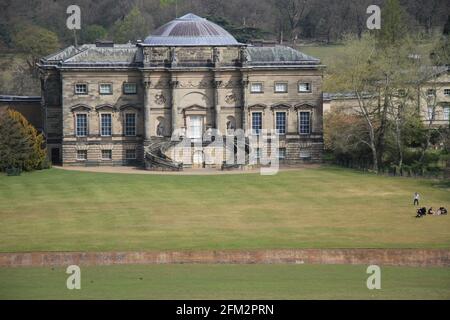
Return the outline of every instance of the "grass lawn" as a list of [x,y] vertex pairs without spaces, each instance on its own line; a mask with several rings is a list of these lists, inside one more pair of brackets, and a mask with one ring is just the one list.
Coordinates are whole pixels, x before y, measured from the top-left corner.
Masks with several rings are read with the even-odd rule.
[[66,285],[67,275],[64,268],[0,268],[0,299],[450,299],[450,273],[448,268],[427,268],[383,267],[381,271],[381,290],[368,290],[366,286],[368,275],[364,266],[306,265],[154,265],[144,266],[131,265],[121,266],[81,267],[81,290],[67,290]]
[[250,174],[204,176],[190,176],[90,173],[53,169],[28,173],[15,177],[0,176],[0,252],[43,251],[102,251],[125,250],[307,248],[450,248],[450,216],[431,216],[416,220],[411,198],[416,190],[422,195],[422,205],[437,207],[442,205],[450,208],[450,184],[428,180],[382,177],[334,167],[281,172],[273,177]]

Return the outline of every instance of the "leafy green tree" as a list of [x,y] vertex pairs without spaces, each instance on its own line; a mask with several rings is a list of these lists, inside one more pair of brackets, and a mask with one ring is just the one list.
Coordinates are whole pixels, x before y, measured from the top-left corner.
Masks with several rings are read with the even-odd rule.
[[150,27],[149,22],[146,20],[137,6],[134,6],[131,10],[122,20],[117,20],[114,26],[114,38],[115,42],[122,43],[135,40],[140,39],[145,36],[149,33]]
[[41,27],[33,25],[27,25],[14,34],[13,39],[14,46],[28,55],[27,62],[30,69],[36,76],[36,62],[42,57],[56,51],[59,47],[59,43],[58,36],[53,32]]
[[103,40],[108,36],[108,32],[103,26],[94,24],[83,28],[82,31],[82,39],[84,43],[93,43],[97,40]]
[[397,44],[404,39],[408,32],[408,27],[406,21],[406,14],[403,8],[400,4],[398,0],[387,0],[385,5],[382,10],[381,17],[381,30],[376,30],[376,34],[379,45],[383,47]]

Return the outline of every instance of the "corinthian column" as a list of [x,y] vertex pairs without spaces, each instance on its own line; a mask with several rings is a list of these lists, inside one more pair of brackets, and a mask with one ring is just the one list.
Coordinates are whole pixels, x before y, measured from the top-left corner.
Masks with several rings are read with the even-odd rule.
[[151,85],[151,81],[147,78],[145,78],[143,82],[144,90],[144,106],[143,110],[144,118],[144,140],[149,140],[151,136],[150,127],[150,103],[149,90]]
[[176,94],[176,89],[178,85],[178,80],[177,82],[176,77],[173,73],[169,84],[171,93],[170,95],[170,99],[171,103],[170,102],[171,107],[172,115],[171,113],[172,121],[172,132],[177,129],[178,129],[178,104]]
[[215,74],[213,85],[214,95],[213,93],[214,102],[213,100],[214,105],[215,117],[215,128],[218,130],[220,130],[219,125],[220,127],[220,112],[219,97],[219,93],[218,91],[222,82],[223,81],[216,80],[216,76]]
[[243,76],[242,83],[242,107],[241,105],[242,111],[241,115],[242,123],[242,128],[245,132],[248,128],[248,123],[247,125],[248,119],[247,120],[248,114],[248,104],[247,93],[249,81],[248,80],[248,76]]

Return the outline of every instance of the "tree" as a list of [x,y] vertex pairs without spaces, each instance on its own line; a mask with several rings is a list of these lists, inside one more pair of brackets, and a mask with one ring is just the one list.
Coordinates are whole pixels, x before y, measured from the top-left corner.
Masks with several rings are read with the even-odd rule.
[[27,63],[33,75],[37,76],[36,64],[40,58],[51,53],[56,51],[59,47],[59,43],[58,36],[53,32],[41,27],[33,25],[28,25],[14,34],[13,39],[14,45],[20,50],[28,54]]
[[32,149],[32,144],[28,135],[24,131],[20,123],[15,119],[12,116],[13,111],[8,110],[0,116],[0,169],[3,171],[14,168],[23,168],[26,161],[27,160]]
[[36,130],[19,112],[9,109],[0,116],[0,170],[4,171],[13,168],[18,168],[29,171],[36,169],[43,169],[49,167],[46,149],[43,147],[44,143],[44,138]]
[[360,135],[358,138],[360,142],[366,144],[371,149],[372,159],[373,171],[377,173],[379,169],[378,161],[377,138],[376,134],[378,117],[375,111],[376,107],[378,93],[377,74],[378,72],[374,63],[376,51],[376,44],[372,36],[365,34],[361,40],[349,36],[346,40],[346,48],[341,52],[342,56],[338,57],[334,66],[339,72],[333,72],[332,81],[335,81],[337,88],[341,91],[346,92],[350,91],[356,98],[358,103],[358,108],[354,111],[361,119],[365,125],[365,129],[366,135]]
[[86,27],[82,29],[82,39],[84,43],[93,43],[97,40],[103,40],[108,36],[108,32],[107,31],[103,26],[94,24]]
[[382,20],[381,25],[381,29],[376,31],[376,34],[378,42],[382,47],[391,46],[399,43],[406,35],[408,31],[408,28],[406,23],[405,12],[400,4],[398,0],[387,0],[386,5],[383,7],[381,16]]
[[145,19],[141,12],[137,6],[134,6],[131,10],[122,20],[117,20],[114,26],[114,41],[120,43],[124,43],[130,41],[134,41],[148,35],[150,28],[151,21]]

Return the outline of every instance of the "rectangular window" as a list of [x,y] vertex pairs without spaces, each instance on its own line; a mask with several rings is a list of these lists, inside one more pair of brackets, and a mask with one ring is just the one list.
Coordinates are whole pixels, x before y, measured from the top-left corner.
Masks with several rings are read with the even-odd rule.
[[433,89],[428,89],[427,91],[427,95],[430,96],[434,96],[436,91]]
[[299,117],[299,133],[302,134],[309,134],[310,132],[310,112],[300,112]]
[[428,118],[426,119],[430,120],[434,120],[434,108],[432,107],[428,107],[427,112],[427,116]]
[[111,114],[101,114],[101,136],[111,136],[112,134],[112,118]]
[[125,157],[127,160],[131,160],[136,159],[136,149],[126,149],[126,152]]
[[311,83],[299,83],[298,90],[299,92],[304,93],[306,92],[307,93],[311,92]]
[[99,92],[101,95],[105,95],[112,94],[112,84],[100,84],[99,87]]
[[286,132],[286,113],[284,112],[276,112],[276,132],[279,134],[285,134]]
[[133,113],[129,113],[125,114],[125,135],[128,136],[135,136],[136,134],[136,115]]
[[137,87],[136,83],[124,83],[123,86],[123,90],[124,94],[136,94],[137,92]]
[[253,134],[260,134],[262,127],[262,113],[260,112],[253,112],[252,115],[252,128]]
[[81,160],[83,161],[87,160],[87,150],[77,150],[77,160]]
[[275,93],[287,93],[288,91],[288,87],[287,83],[275,83]]
[[88,129],[87,124],[87,114],[77,114],[76,117],[76,136],[80,137],[84,137],[87,136]]
[[278,153],[277,155],[279,160],[284,160],[286,157],[286,148],[278,148]]
[[444,89],[444,95],[449,96],[450,96],[450,89]]
[[88,92],[87,84],[75,84],[75,94],[84,95],[82,94],[87,94]]
[[261,83],[251,83],[251,88],[250,86],[251,93],[262,93],[263,91],[263,84]]
[[443,119],[447,121],[450,120],[450,106],[445,106],[443,109]]
[[112,158],[112,150],[102,150],[102,160],[111,160]]

